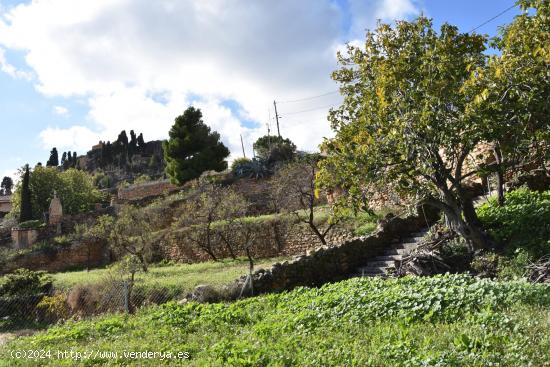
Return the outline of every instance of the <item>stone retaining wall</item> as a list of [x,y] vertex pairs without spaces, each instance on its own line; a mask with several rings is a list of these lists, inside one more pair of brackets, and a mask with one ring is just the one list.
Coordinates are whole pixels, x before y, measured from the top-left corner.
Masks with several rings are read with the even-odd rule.
[[[428,219],[428,224],[433,224],[438,218],[437,213],[426,208],[427,219],[420,215],[402,219],[396,217],[386,223],[382,223],[374,234],[366,237],[361,237],[346,241],[338,246],[324,247],[314,250],[307,255],[299,256],[292,260],[274,264],[270,269],[260,269],[253,274],[253,281],[255,294],[288,290],[301,286],[319,286],[325,283],[343,280],[347,278],[370,259],[383,253],[384,249],[394,241],[401,239],[425,227]],[[245,282],[246,277],[241,277],[230,287],[235,290],[240,290]]]
[[110,262],[110,252],[106,244],[100,241],[85,243],[77,243],[67,246],[62,246],[55,248],[38,250],[25,254],[21,255],[3,266],[0,270],[0,274],[11,272],[19,268],[25,268],[31,270],[42,270],[50,272],[58,272],[81,268],[102,266]]
[[118,199],[121,201],[131,201],[142,200],[149,197],[159,196],[165,193],[170,192],[176,191],[180,188],[170,183],[168,180],[162,181],[147,182],[142,184],[133,185],[129,187],[118,190]]
[[[255,228],[255,238],[251,250],[254,258],[265,258],[281,256],[287,256],[304,255],[308,252],[318,248],[322,245],[318,237],[305,225],[276,220],[267,220]],[[159,259],[166,259],[178,262],[193,263],[211,260],[210,256],[196,246],[179,237],[176,230],[168,237],[162,240],[157,250]],[[327,242],[336,245],[354,237],[353,232],[346,228],[340,227],[334,227],[326,237]],[[230,257],[230,253],[221,241],[214,243],[213,248],[215,255],[219,258],[225,258]],[[238,257],[247,256],[244,248],[233,249]]]

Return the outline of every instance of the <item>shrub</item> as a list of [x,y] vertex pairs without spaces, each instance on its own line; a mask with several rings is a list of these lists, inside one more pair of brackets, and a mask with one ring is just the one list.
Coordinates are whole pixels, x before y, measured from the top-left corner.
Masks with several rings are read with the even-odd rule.
[[232,165],[232,171],[236,177],[243,178],[263,178],[268,176],[271,172],[264,161],[260,159],[256,159],[252,160],[242,161],[236,164]]
[[36,229],[40,228],[43,224],[42,221],[38,220],[31,220],[23,222],[22,222],[17,225],[18,228],[25,229]]
[[230,168],[233,173],[236,173],[240,166],[248,164],[252,162],[252,160],[248,158],[244,157],[240,157],[242,158],[238,158],[233,161]]
[[526,250],[530,256],[537,258],[550,253],[550,191],[540,192],[532,191],[522,188],[505,194],[506,205],[499,207],[495,199],[491,199],[477,210],[480,219],[491,235],[496,241],[505,246],[507,254],[513,255],[516,249],[521,248]]
[[33,271],[25,269],[19,269],[12,273],[4,276],[0,283],[0,317],[28,319],[32,315],[37,304],[41,301],[44,296],[48,295],[52,288],[52,283],[51,278],[41,271]]
[[56,294],[51,296],[44,296],[41,300],[36,306],[36,310],[37,318],[41,321],[49,323],[53,323],[58,321],[67,319],[69,315],[69,310],[65,294],[61,293]]

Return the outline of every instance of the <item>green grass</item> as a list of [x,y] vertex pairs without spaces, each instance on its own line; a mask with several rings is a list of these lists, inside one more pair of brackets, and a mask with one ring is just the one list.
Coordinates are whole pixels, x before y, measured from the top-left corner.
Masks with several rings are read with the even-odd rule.
[[[0,349],[0,365],[95,366],[133,365],[148,366],[171,365],[206,366],[477,366],[550,366],[550,285],[534,285],[519,281],[501,282],[471,278],[461,274],[426,278],[376,279],[355,279],[327,285],[318,289],[299,288],[294,291],[257,297],[229,304],[194,304],[178,305],[174,303],[143,309],[133,316],[113,315],[56,326],[30,337],[17,338]],[[12,350],[29,350],[62,351],[72,349],[79,352],[118,351],[120,358],[116,360],[93,355],[85,360],[48,358],[36,361],[10,358]],[[133,361],[122,356],[123,351],[189,352],[190,361],[152,359]]]
[[[248,273],[248,263],[246,259],[229,260],[227,259],[216,262],[206,262],[194,264],[180,264],[160,266],[151,266],[147,273],[139,273],[136,275],[137,283],[140,287],[146,288],[160,287],[167,288],[177,293],[181,293],[189,291],[200,284],[207,284],[215,286],[220,286],[228,283],[242,275]],[[58,289],[68,289],[76,285],[87,285],[101,282],[109,273],[109,268],[86,271],[63,272],[51,274],[54,283],[54,287]],[[255,268],[268,267],[274,263],[286,259],[286,258],[259,259],[255,265]]]

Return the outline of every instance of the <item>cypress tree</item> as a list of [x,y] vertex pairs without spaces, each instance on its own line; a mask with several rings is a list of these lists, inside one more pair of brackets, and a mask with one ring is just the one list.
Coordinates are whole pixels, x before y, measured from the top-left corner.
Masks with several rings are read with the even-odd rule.
[[20,213],[20,219],[19,217],[20,222],[24,222],[33,219],[32,207],[30,185],[30,175],[29,166],[28,163],[25,167],[25,170],[22,182],[21,196]]
[[46,164],[46,166],[51,167],[55,167],[59,165],[59,161],[58,152],[56,148],[55,147],[51,150],[50,155],[50,156]]

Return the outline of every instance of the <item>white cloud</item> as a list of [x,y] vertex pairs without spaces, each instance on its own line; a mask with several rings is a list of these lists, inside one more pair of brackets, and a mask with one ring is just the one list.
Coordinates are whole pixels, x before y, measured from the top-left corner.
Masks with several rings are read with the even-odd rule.
[[69,112],[70,111],[66,108],[62,106],[54,106],[53,108],[53,112],[58,115],[61,116],[68,116]]
[[[89,147],[89,141],[114,139],[123,128],[143,132],[146,139],[165,138],[173,121],[189,104],[194,103],[203,110],[205,121],[221,134],[234,153],[240,151],[240,133],[248,141],[261,134],[267,119],[267,110],[274,98],[289,99],[320,94],[336,88],[329,75],[336,67],[335,50],[348,35],[344,34],[344,14],[332,0],[259,0],[251,2],[246,0],[201,1],[149,0],[36,0],[29,4],[16,6],[0,19],[0,45],[26,52],[26,63],[35,71],[38,90],[48,96],[85,97],[90,107],[86,123],[66,129],[48,128],[40,134],[45,146],[70,146],[81,151]],[[353,29],[373,25],[377,17],[398,17],[415,13],[411,0],[378,0],[369,2],[350,0],[353,16]],[[325,109],[304,115],[286,130],[285,134],[297,142],[301,149],[313,150],[329,131]],[[243,127],[234,112],[221,104],[228,99],[237,101],[247,119],[256,121],[262,125],[262,130]],[[320,102],[312,99],[307,107],[318,107]],[[161,103],[151,96],[162,94],[165,100]]]
[[65,129],[50,127],[39,133],[43,144],[43,148],[48,150],[53,147],[57,147],[58,151],[68,150],[77,151],[84,154],[83,149],[88,149],[99,141],[102,135],[92,131],[88,128],[84,126],[72,126],[72,127]]

